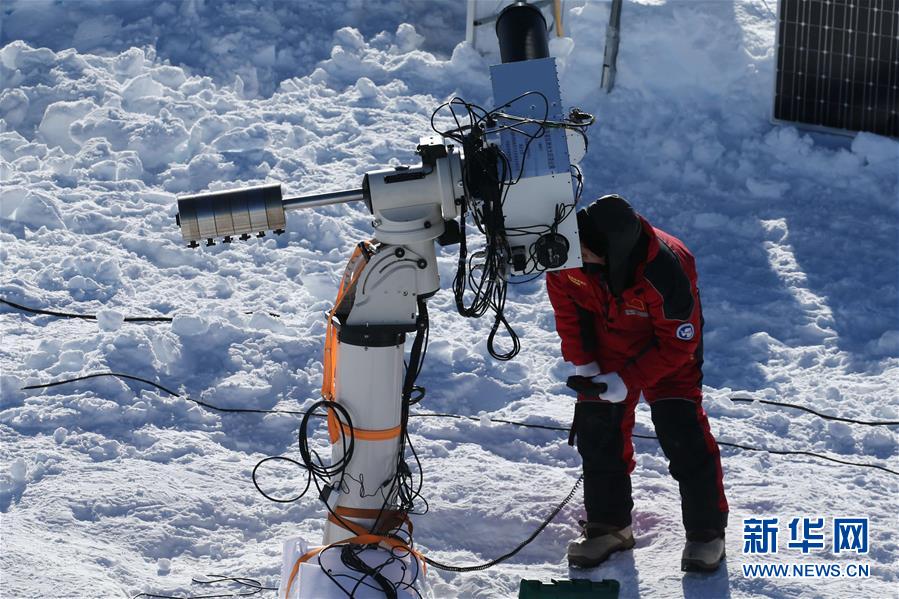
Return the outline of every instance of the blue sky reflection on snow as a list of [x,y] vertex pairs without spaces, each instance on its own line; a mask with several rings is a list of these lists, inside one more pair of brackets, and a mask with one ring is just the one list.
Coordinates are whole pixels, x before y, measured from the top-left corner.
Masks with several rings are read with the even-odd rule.
[[[295,450],[296,421],[282,416],[225,417],[131,383],[98,379],[34,395],[18,391],[22,384],[111,368],[150,377],[199,398],[229,406],[298,408],[315,397],[321,381],[323,318],[351,243],[369,234],[367,213],[356,205],[291,214],[285,236],[194,251],[183,248],[173,221],[176,194],[280,180],[289,194],[355,187],[365,170],[392,162],[408,162],[433,108],[457,89],[471,100],[488,104],[487,61],[462,45],[461,2],[349,2],[339,11],[329,2],[45,2],[22,0],[5,3],[0,64],[0,169],[4,182],[0,227],[1,295],[31,306],[103,313],[100,324],[2,312],[0,442],[0,504],[5,552],[0,557],[4,595],[59,596],[61,590],[101,596],[132,595],[142,590],[187,592],[190,575],[219,570],[276,580],[281,540],[298,533],[317,543],[323,519],[314,499],[274,506],[255,494],[248,476],[258,458]],[[769,124],[773,27],[765,1],[626,3],[617,87],[609,96],[597,90],[608,2],[569,3],[569,40],[555,41],[565,100],[599,116],[585,161],[586,198],[620,192],[659,226],[682,238],[697,254],[706,318],[706,406],[718,439],[784,448],[822,451],[852,460],[889,462],[897,454],[896,432],[825,422],[803,414],[731,404],[728,396],[753,392],[849,417],[895,419],[899,367],[896,142],[874,136],[832,137]],[[424,463],[431,514],[416,519],[417,542],[441,560],[467,562],[489,559],[527,535],[548,503],[573,484],[578,458],[562,436],[464,421],[418,421],[411,432]],[[495,363],[483,348],[489,321],[460,318],[446,290],[431,299],[432,346],[420,381],[430,390],[424,408],[569,424],[572,402],[542,281],[512,289],[507,310],[523,341],[522,356],[510,363]],[[893,479],[876,472],[727,449],[724,457],[733,521],[767,512],[869,515],[877,533],[866,594],[886,594],[899,577]],[[732,528],[729,569],[713,580],[686,579],[672,561],[681,547],[676,491],[657,443],[640,440],[635,484],[637,551],[591,574],[622,579],[625,596],[854,596],[858,589],[842,581],[795,581],[788,586],[739,576],[740,534]],[[582,511],[572,504],[519,559],[486,573],[432,577],[436,596],[513,595],[520,578],[567,578],[561,555]],[[173,324],[119,325],[118,317],[154,311],[178,314]],[[276,470],[263,481],[277,495],[295,494],[301,477]],[[453,276],[456,252],[444,247],[438,260],[444,282]],[[647,410],[639,407],[636,431],[651,434]],[[60,574],[51,580],[39,576],[49,566]]]

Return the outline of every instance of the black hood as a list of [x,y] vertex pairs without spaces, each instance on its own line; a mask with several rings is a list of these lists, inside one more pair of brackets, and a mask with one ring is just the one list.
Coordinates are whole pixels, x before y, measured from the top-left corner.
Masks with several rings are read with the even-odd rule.
[[580,240],[595,254],[606,258],[605,272],[611,290],[615,296],[632,285],[636,268],[645,255],[648,238],[643,232],[641,219],[626,200],[616,195],[607,195],[596,200],[588,206],[578,211],[577,216]]

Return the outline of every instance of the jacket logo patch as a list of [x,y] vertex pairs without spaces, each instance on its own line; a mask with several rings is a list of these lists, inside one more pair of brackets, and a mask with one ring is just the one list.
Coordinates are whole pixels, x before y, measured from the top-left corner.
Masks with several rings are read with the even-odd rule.
[[579,286],[585,286],[588,284],[587,283],[569,274],[570,275],[567,275],[569,280],[573,283]]
[[630,308],[630,309],[642,312],[646,312],[646,307],[643,301],[635,298],[631,298],[626,303],[626,308]]
[[690,323],[684,323],[677,328],[676,333],[677,338],[681,340],[687,341],[692,340],[695,334],[694,326]]

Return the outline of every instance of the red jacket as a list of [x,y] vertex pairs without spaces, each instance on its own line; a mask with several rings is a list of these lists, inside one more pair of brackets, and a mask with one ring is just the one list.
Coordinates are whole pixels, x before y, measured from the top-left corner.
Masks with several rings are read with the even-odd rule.
[[647,401],[673,397],[701,399],[702,365],[702,317],[694,258],[680,240],[652,226],[641,217],[644,233],[649,237],[645,260],[637,265],[634,284],[615,298],[600,274],[589,274],[579,267],[547,273],[547,289],[554,311],[564,359],[578,366],[596,361],[603,373],[618,372],[632,396],[642,391]]

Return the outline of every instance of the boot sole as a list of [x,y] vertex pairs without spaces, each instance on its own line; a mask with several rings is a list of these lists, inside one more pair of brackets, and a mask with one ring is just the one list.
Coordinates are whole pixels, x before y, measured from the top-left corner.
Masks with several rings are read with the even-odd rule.
[[681,571],[686,572],[711,573],[718,570],[726,556],[726,552],[723,552],[720,560],[713,564],[694,559],[682,559],[681,567]]
[[598,566],[609,558],[614,553],[631,549],[635,546],[635,540],[632,538],[625,541],[620,545],[606,552],[597,558],[588,558],[584,556],[569,556],[568,560],[569,566],[582,569],[590,569]]

